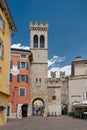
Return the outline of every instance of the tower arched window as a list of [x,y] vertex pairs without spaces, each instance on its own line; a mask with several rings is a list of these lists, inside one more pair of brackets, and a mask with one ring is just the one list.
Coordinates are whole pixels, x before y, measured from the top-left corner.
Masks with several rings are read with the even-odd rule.
[[43,35],[41,35],[40,38],[40,48],[44,48],[44,43],[45,39]]
[[33,47],[38,48],[38,36],[36,35],[34,35],[33,43]]

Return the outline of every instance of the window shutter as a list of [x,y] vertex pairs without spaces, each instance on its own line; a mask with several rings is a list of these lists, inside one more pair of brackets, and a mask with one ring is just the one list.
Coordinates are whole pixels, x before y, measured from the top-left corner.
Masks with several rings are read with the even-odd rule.
[[3,33],[5,33],[5,22],[3,20]]
[[26,63],[26,69],[28,70],[29,69],[29,65],[27,61]]
[[27,74],[26,76],[26,83],[30,82],[29,81],[29,78]]
[[18,69],[20,69],[20,61],[18,61]]
[[2,40],[0,38],[0,58],[2,58],[3,60],[4,56],[4,46]]
[[10,64],[10,70],[13,66],[13,61],[11,59]]
[[20,74],[18,74],[17,77],[17,81],[20,82]]
[[12,80],[12,74],[10,72],[10,83]]
[[4,45],[2,43],[2,58],[4,58]]

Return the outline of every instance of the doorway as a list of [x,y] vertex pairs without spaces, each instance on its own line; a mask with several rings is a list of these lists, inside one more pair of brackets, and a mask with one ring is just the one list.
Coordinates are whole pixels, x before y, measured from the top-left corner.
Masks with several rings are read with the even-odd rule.
[[45,107],[45,104],[43,100],[39,98],[38,98],[34,100],[32,104],[32,112],[34,116],[43,116]]
[[67,104],[63,104],[62,109],[62,115],[67,115],[68,111],[68,105]]
[[26,105],[25,103],[24,106],[23,104],[21,108],[22,110],[22,117],[27,117],[28,107],[27,103]]

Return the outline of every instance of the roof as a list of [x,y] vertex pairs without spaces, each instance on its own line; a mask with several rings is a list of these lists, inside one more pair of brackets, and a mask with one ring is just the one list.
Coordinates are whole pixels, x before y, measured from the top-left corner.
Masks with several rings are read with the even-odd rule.
[[73,61],[72,64],[77,64],[80,63],[78,64],[87,63],[87,60],[80,60],[78,61]]
[[28,52],[32,52],[30,50],[26,49],[15,48],[11,48],[11,51],[19,51]]
[[10,28],[12,31],[16,31],[16,27],[12,17],[7,3],[6,0],[0,0],[0,6],[1,8],[4,12],[6,16],[9,23]]

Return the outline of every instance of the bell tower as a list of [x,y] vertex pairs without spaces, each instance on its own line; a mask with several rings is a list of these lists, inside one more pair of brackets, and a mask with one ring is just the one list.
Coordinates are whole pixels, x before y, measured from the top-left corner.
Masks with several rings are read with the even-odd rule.
[[35,22],[35,23],[30,22],[30,47],[33,54],[33,64],[34,62],[37,63],[35,62],[43,63],[47,63],[48,57],[48,23],[39,23]]
[[32,106],[31,110],[31,114],[33,114],[33,106],[34,101],[39,99],[40,100],[44,102],[45,110],[47,107],[47,81],[48,73],[47,75],[48,71],[48,61],[47,63],[48,59],[48,23],[42,23],[44,22],[39,23],[35,22],[36,23],[30,22],[30,48],[33,55],[33,60],[31,64],[31,71],[30,69],[31,79],[30,83],[31,85],[31,108]]

